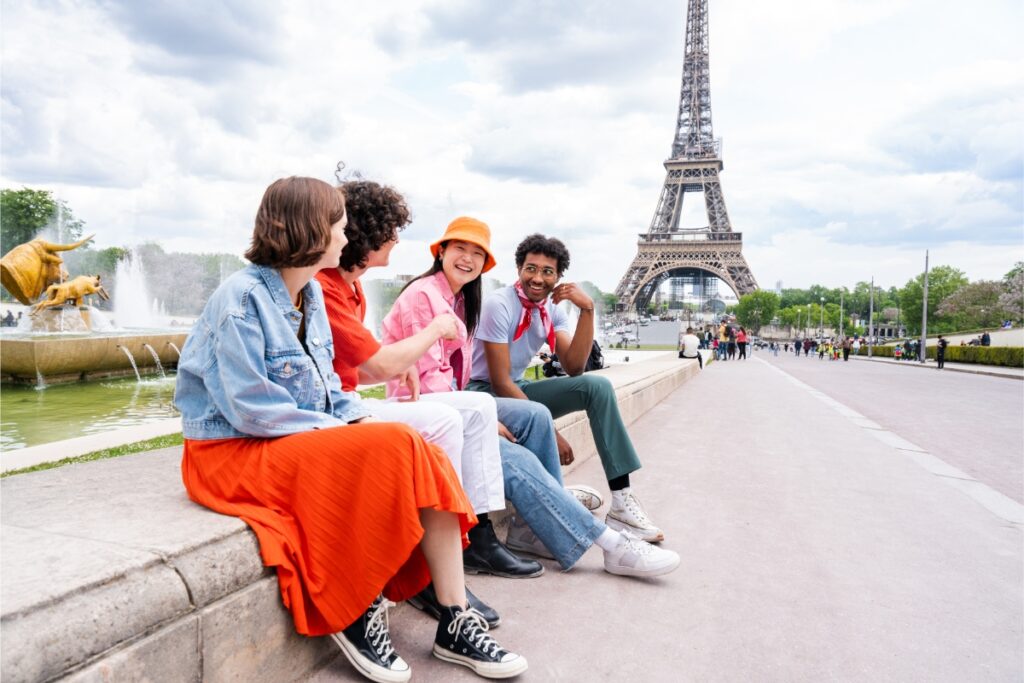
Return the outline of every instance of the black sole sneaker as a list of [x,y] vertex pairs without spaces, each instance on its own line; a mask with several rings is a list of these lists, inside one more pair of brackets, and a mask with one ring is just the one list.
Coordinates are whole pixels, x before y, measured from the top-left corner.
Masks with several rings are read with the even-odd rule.
[[500,679],[514,677],[526,671],[528,667],[525,657],[505,650],[487,633],[488,628],[483,616],[471,608],[466,610],[456,606],[445,606],[440,618],[433,648],[433,655],[442,660],[468,667],[484,678]]
[[381,596],[378,596],[363,615],[341,632],[330,635],[356,670],[365,677],[378,683],[405,683],[411,679],[411,668],[394,650],[391,644],[387,614],[387,608],[392,604]]

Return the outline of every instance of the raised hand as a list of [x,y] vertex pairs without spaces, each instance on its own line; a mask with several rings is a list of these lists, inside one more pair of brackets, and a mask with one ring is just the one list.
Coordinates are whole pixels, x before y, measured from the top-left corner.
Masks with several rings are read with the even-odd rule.
[[440,338],[447,340],[455,340],[458,336],[459,330],[456,316],[450,313],[445,313],[436,317],[431,323],[431,325]]
[[557,304],[563,301],[568,301],[582,309],[593,309],[594,305],[592,298],[580,287],[575,283],[563,283],[558,285],[553,289],[552,298],[553,302]]

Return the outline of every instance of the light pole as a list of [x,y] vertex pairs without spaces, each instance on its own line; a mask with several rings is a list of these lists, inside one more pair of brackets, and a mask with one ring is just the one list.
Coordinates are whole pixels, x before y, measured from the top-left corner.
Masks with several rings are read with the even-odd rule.
[[872,357],[873,337],[873,315],[874,293],[874,280],[872,275],[869,304],[868,342],[868,358]]
[[926,356],[926,345],[927,325],[928,303],[929,273],[929,253],[926,249],[926,258],[924,278],[922,316],[922,325],[919,361],[925,364]]
[[800,328],[800,324],[802,319],[802,308],[798,308],[798,318],[796,327],[797,331],[797,335],[795,336],[799,337]]
[[840,311],[839,322],[839,338],[842,339],[843,337],[843,325],[844,321],[843,319],[844,297],[843,297],[844,293],[841,289]]
[[820,312],[819,337],[819,343],[822,341],[824,332],[823,327],[823,319],[824,303],[825,299],[822,295],[820,298]]
[[[808,302],[807,309],[807,317],[805,323],[808,331],[811,323],[811,308],[812,304]],[[807,335],[805,329],[805,338]]]

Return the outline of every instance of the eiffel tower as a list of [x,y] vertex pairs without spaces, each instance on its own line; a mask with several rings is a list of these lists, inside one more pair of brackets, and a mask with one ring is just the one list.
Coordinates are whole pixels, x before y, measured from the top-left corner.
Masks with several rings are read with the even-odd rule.
[[[721,142],[713,137],[711,112],[707,0],[689,0],[686,29],[685,54],[677,125],[670,158],[664,162],[667,173],[655,213],[648,231],[639,235],[638,252],[616,289],[619,311],[644,310],[663,280],[672,278],[676,284],[681,279],[699,284],[702,292],[718,286],[715,278],[721,279],[739,296],[755,291],[757,284],[742,253],[742,233],[733,232],[720,186],[719,175],[723,168]],[[680,229],[679,224],[684,195],[689,192],[703,192],[708,220],[708,226],[694,229]]]

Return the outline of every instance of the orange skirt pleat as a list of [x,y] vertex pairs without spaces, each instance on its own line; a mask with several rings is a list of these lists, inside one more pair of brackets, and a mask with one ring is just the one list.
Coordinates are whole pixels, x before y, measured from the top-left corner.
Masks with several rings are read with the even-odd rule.
[[457,513],[463,535],[478,521],[444,451],[424,441],[414,430],[398,423],[371,423],[311,431],[273,439],[245,438],[185,441],[181,475],[191,500],[220,513],[239,517],[251,527],[258,539],[264,564],[276,568],[282,600],[292,614],[297,632],[312,636],[338,632],[358,618],[380,592],[395,602],[413,596],[430,582],[429,570],[418,544],[424,533],[418,511],[425,507]]

